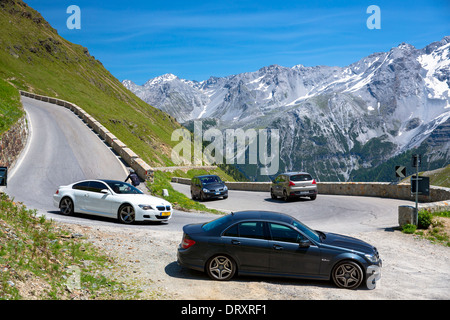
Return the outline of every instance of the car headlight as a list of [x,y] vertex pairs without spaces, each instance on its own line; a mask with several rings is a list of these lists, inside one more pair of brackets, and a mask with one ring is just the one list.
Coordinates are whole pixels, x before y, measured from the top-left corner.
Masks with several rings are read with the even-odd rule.
[[223,190],[226,191],[228,190],[227,186],[224,186]]
[[146,210],[154,210],[154,209],[151,205],[147,205],[142,204],[138,205],[141,209]]
[[209,192],[209,190],[205,188],[203,188],[202,191],[205,192]]
[[365,254],[365,256],[370,262],[374,263],[378,262],[378,258],[375,255],[371,254]]

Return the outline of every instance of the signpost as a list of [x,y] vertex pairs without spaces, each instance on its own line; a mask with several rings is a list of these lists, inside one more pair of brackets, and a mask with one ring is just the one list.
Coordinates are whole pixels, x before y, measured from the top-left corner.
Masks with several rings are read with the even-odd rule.
[[[418,226],[418,205],[419,185],[419,177],[418,173],[419,171],[419,167],[421,164],[421,155],[417,154],[413,154],[411,160],[411,166],[416,168],[416,175],[411,177],[411,192],[416,195],[415,196],[415,203],[414,224]],[[413,183],[415,188],[413,190]]]

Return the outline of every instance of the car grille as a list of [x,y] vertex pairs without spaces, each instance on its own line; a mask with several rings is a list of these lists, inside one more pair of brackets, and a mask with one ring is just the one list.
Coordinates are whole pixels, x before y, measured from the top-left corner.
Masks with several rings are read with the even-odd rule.
[[171,209],[171,207],[169,206],[157,206],[156,208],[160,211],[170,211]]

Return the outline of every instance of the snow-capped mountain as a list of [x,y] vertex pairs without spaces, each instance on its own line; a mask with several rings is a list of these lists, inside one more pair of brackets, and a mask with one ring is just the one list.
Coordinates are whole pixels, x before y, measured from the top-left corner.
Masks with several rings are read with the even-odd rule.
[[345,67],[316,66],[311,68],[299,65],[290,68],[274,65],[256,71],[220,78],[216,77],[200,82],[180,79],[174,75],[168,74],[150,80],[141,87],[128,80],[122,81],[125,86],[143,100],[175,117],[181,123],[197,119],[214,118],[219,128],[275,128],[280,130],[280,152],[281,170],[307,170],[323,180],[350,180],[357,169],[375,167],[393,157],[413,148],[422,147],[421,151],[426,152],[429,166],[447,164],[450,160],[450,35],[440,41],[434,42],[422,49],[403,43],[387,52],[375,53]]

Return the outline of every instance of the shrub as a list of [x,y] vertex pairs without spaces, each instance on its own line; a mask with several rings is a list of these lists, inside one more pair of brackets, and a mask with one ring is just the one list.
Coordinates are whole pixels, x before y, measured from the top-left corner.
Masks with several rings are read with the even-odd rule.
[[427,228],[431,225],[432,221],[433,214],[430,212],[425,210],[421,210],[418,214],[418,227],[421,229],[429,229]]
[[416,225],[412,224],[404,224],[402,228],[402,232],[408,234],[413,234],[416,230]]

